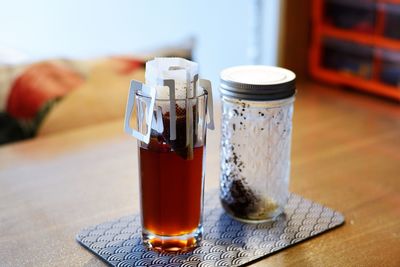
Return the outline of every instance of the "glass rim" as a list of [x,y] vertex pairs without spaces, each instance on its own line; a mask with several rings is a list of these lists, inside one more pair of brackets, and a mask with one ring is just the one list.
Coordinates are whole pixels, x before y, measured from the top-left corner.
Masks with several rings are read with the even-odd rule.
[[[187,98],[175,98],[175,101],[179,101],[194,100],[198,99],[205,96],[208,96],[208,91],[204,89],[200,95]],[[140,93],[141,91],[137,90],[139,91],[136,91],[135,95],[139,97],[148,98],[146,99],[151,99],[151,97],[146,95],[144,95]],[[160,99],[162,98],[156,98],[155,101],[164,102],[170,102],[170,99],[164,99],[166,98]]]

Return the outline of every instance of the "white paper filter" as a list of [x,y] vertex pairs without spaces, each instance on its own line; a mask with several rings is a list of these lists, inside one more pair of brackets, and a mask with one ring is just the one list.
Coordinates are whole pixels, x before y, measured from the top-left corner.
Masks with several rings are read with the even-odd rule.
[[[146,63],[145,80],[145,84],[133,80],[131,83],[125,117],[125,130],[128,134],[133,136],[146,143],[149,143],[150,133],[152,129],[162,134],[165,127],[169,127],[169,140],[176,140],[176,116],[181,114],[176,114],[176,111],[182,112],[182,110],[186,110],[186,138],[189,149],[193,148],[192,139],[194,129],[192,113],[187,111],[192,110],[193,101],[182,101],[191,98],[196,97],[204,91],[208,92],[207,105],[207,115],[208,119],[207,126],[210,129],[214,129],[213,114],[212,91],[210,81],[203,79],[199,79],[198,70],[198,64],[194,62],[181,58],[156,58]],[[142,94],[151,98],[146,107],[146,114],[156,110],[156,114],[150,115],[148,121],[144,122],[149,126],[146,133],[142,133],[132,128],[129,123],[132,112],[136,91],[141,91]],[[162,117],[168,113],[169,121],[169,125],[163,125]],[[181,108],[177,110],[176,106]]]
[[155,87],[157,91],[157,99],[164,99],[168,100],[170,96],[169,88],[163,85],[165,80],[174,80],[175,84],[175,99],[183,99],[195,96],[196,83],[198,78],[198,64],[188,60],[180,58],[155,58],[155,59],[147,62],[145,76],[147,86]]

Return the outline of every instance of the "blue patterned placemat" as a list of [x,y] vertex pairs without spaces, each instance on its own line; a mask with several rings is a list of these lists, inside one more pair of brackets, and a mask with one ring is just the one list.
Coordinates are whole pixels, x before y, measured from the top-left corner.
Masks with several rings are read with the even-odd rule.
[[139,215],[125,217],[86,228],[77,235],[77,241],[82,245],[112,266],[155,266],[159,267],[164,266],[239,266],[268,255],[340,225],[345,221],[342,214],[319,204],[303,198],[295,194],[291,194],[284,215],[279,216],[274,222],[258,224],[245,224],[234,220],[225,214],[220,205],[218,197],[218,191],[213,191],[205,194],[204,233],[200,246],[190,253],[174,254],[161,253],[147,250],[141,243],[141,232]]

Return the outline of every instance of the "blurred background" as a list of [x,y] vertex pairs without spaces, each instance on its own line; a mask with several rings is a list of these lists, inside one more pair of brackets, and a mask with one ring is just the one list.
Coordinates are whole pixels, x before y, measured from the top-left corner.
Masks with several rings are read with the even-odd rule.
[[283,0],[189,1],[179,0],[163,1],[159,0],[139,1],[128,0],[112,1],[108,0],[88,1],[69,0],[49,1],[45,0],[29,1],[1,1],[0,17],[0,144],[72,129],[123,117],[129,79],[144,80],[144,62],[156,56],[179,56],[197,61],[200,65],[201,76],[211,80],[217,89],[219,72],[225,67],[247,64],[279,65],[294,70],[300,81],[312,79],[320,82],[353,88],[392,103],[400,103],[400,1],[394,0],[377,1],[369,0],[315,0],[295,1]]
[[[16,0],[3,2],[0,12],[0,44],[2,48],[0,62],[7,63],[18,63],[24,60],[34,61],[52,58],[64,58],[87,59],[112,55],[148,53],[169,46],[189,46],[193,53],[193,59],[199,62],[202,75],[218,83],[218,74],[222,68],[234,65],[253,63],[254,43],[260,41],[262,46],[257,57],[257,62],[270,65],[277,62],[277,41],[279,25],[280,0],[258,1],[253,0],[189,1],[179,0],[163,1],[159,0],[141,1],[124,0],[114,1],[107,0],[89,1],[68,0],[52,1],[43,0],[31,1]],[[7,56],[7,50],[15,52],[14,55]],[[259,25],[254,22],[262,14]],[[258,34],[257,41],[253,36],[255,30]]]

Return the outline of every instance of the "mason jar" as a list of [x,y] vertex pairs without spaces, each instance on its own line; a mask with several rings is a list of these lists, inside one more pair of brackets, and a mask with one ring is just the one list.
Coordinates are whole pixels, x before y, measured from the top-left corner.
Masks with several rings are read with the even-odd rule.
[[295,91],[295,74],[291,71],[283,68],[267,66],[238,66],[223,70],[220,76],[221,80],[220,89],[222,102],[221,153],[220,196],[221,204],[228,214],[239,221],[248,222],[262,222],[272,220],[283,212],[289,196],[290,161],[293,106]]

